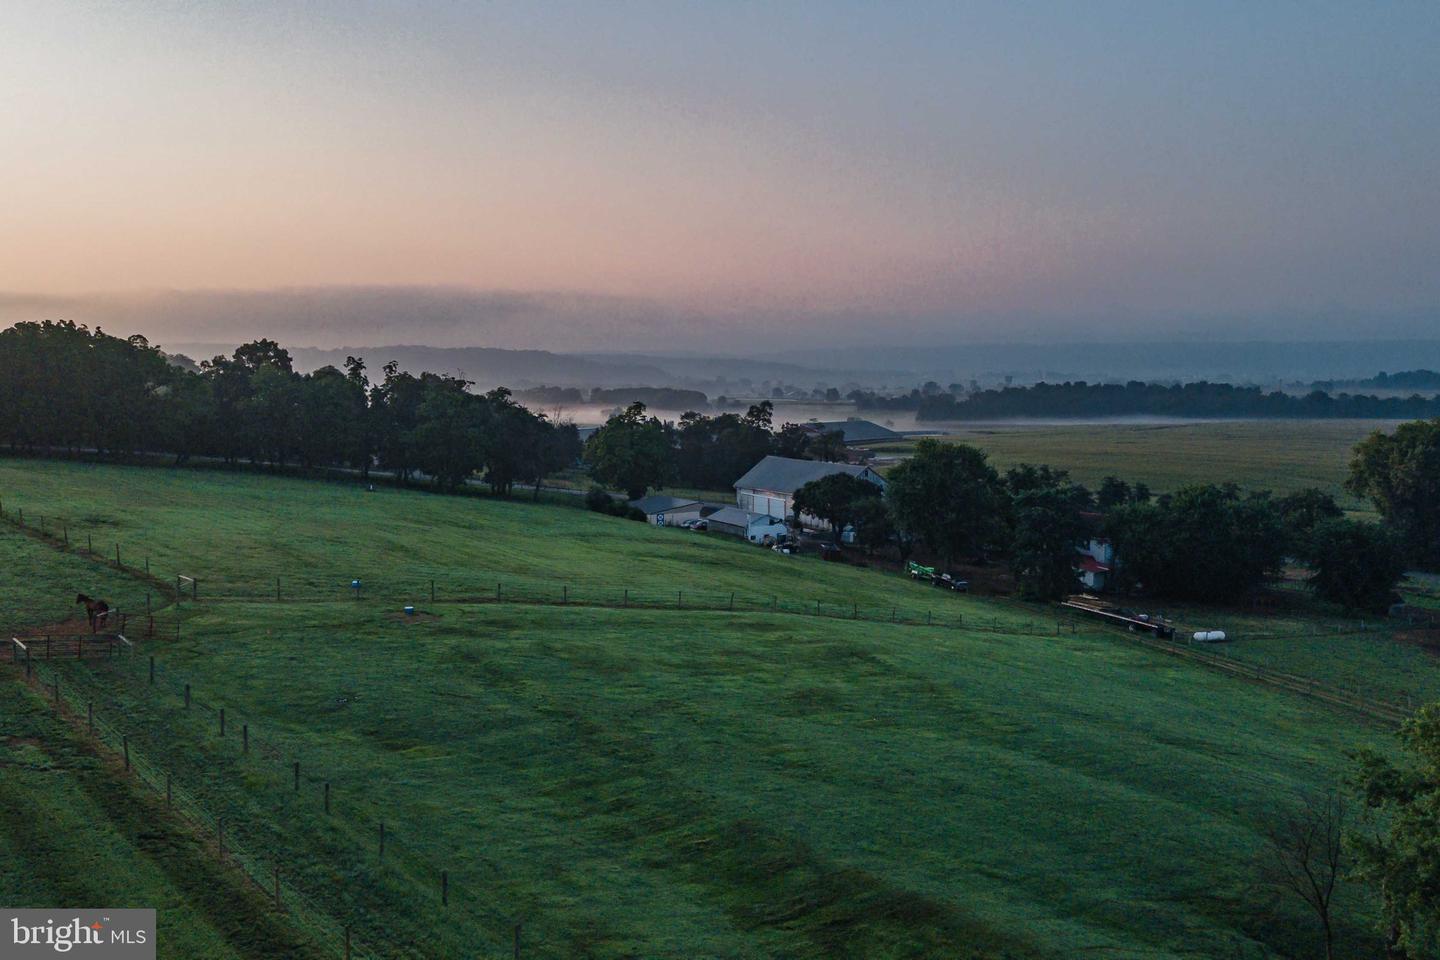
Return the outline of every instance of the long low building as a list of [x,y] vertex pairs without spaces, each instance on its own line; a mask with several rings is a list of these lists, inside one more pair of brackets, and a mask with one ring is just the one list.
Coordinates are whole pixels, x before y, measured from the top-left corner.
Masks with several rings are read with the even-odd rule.
[[841,433],[844,444],[851,445],[872,443],[903,439],[904,435],[874,422],[860,418],[850,418],[843,421],[810,421],[800,426],[814,434]]
[[661,526],[675,526],[685,520],[699,518],[705,505],[697,500],[660,494],[654,494],[635,500],[629,501],[629,505],[645,514],[647,522]]
[[[842,473],[863,479],[883,489],[885,485],[884,477],[867,466],[788,458],[771,455],[765,457],[734,483],[737,506],[742,510],[786,519],[793,514],[794,493],[805,484],[833,474]],[[818,527],[822,525],[813,518],[801,517],[806,526]]]
[[760,514],[746,511],[736,507],[724,507],[707,516],[706,521],[709,531],[743,538],[756,543],[764,543],[767,537],[773,540],[779,540],[787,531],[785,520],[766,514]]

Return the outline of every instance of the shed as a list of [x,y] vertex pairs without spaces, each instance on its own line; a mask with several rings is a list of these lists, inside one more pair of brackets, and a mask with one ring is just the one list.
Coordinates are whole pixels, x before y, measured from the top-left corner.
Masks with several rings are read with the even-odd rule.
[[707,516],[708,531],[744,538],[755,543],[763,543],[767,537],[777,540],[787,532],[785,520],[773,516],[746,511],[736,507],[724,507]]
[[629,502],[629,506],[639,510],[645,514],[647,523],[662,526],[674,526],[686,520],[700,517],[703,505],[700,501],[660,494],[653,494]]

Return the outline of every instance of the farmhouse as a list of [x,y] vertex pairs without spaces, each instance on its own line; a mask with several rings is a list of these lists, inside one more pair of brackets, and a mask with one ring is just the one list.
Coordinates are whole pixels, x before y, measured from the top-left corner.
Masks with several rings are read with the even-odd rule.
[[[807,483],[837,473],[844,473],[864,479],[884,489],[885,482],[882,476],[867,466],[786,458],[772,455],[765,457],[734,483],[737,505],[742,510],[785,519],[793,514],[794,493]],[[800,519],[806,527],[822,527],[822,522],[807,516]]]
[[781,538],[787,531],[786,522],[781,518],[766,514],[749,512],[737,507],[724,507],[707,517],[708,531],[742,537],[752,542],[763,543],[768,539],[775,540]]
[[654,494],[635,500],[629,501],[629,505],[645,514],[647,523],[663,526],[674,526],[683,521],[700,517],[704,505],[699,501],[658,494]]
[[1114,548],[1109,538],[1092,537],[1085,545],[1079,548],[1075,566],[1082,584],[1087,590],[1096,591],[1103,590],[1114,565]]
[[813,434],[818,435],[835,432],[841,433],[843,441],[847,446],[902,439],[903,435],[879,424],[859,418],[850,418],[844,421],[811,421],[802,425],[804,429]]

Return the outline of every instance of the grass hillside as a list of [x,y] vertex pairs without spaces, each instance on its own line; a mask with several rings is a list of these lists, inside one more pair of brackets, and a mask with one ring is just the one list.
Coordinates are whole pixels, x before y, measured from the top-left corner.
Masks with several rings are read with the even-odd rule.
[[[142,641],[136,658],[58,664],[66,689],[129,734],[134,752],[162,764],[212,815],[224,817],[232,844],[284,865],[286,880],[355,934],[365,956],[503,956],[520,921],[526,957],[1212,957],[1313,955],[1317,940],[1305,915],[1257,890],[1255,861],[1269,817],[1301,793],[1335,784],[1353,747],[1386,743],[1386,732],[1301,698],[1191,666],[1097,631],[1044,637],[1022,632],[1037,613],[980,599],[943,596],[900,579],[564,508],[231,474],[0,461],[5,507],[67,518],[71,531],[106,532],[160,575],[196,571],[202,602],[186,604],[181,639]],[[445,602],[444,591],[481,590],[498,576],[509,583],[583,591],[745,591],[875,609],[951,605],[967,623],[958,629],[810,617],[782,611]],[[68,588],[74,565],[104,569],[32,538],[10,537],[11,563],[46,576],[0,589],[15,612]],[[395,598],[342,599],[352,574],[410,595],[433,575],[442,599],[406,620]],[[1342,913],[1342,958],[1373,955],[1368,908],[1348,889]],[[276,577],[314,599],[261,602]],[[450,906],[440,903],[440,871],[450,882]],[[157,657],[157,683],[148,683],[147,656]]]

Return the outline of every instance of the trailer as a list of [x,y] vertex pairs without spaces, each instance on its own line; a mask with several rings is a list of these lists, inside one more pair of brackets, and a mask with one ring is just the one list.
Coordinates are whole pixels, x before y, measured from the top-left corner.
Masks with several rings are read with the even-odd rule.
[[1164,620],[1143,614],[1135,614],[1115,608],[1093,606],[1071,600],[1061,603],[1063,607],[1089,614],[1117,626],[1122,626],[1133,632],[1147,632],[1161,639],[1173,639],[1176,629]]

